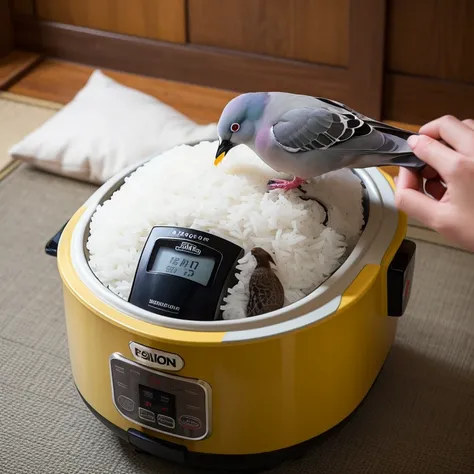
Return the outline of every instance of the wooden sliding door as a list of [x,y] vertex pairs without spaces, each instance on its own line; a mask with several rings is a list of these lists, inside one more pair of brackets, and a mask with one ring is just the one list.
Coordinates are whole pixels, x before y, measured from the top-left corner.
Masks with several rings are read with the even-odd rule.
[[140,0],[11,0],[15,14],[15,42],[19,47],[70,60],[142,74],[189,82],[241,92],[251,90],[277,90],[324,96],[341,101],[374,118],[420,124],[443,114],[451,113],[461,117],[474,116],[474,0]]

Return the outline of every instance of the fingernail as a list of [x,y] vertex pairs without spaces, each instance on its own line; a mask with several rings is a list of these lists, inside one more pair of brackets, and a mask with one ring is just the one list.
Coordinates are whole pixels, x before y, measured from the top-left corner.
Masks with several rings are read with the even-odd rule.
[[418,135],[411,135],[407,140],[407,141],[411,148],[415,148],[418,141],[419,137]]

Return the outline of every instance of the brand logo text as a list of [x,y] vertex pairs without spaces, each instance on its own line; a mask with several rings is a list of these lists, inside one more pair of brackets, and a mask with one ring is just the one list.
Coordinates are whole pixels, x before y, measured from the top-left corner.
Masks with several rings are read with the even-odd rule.
[[131,352],[135,359],[144,365],[151,367],[174,371],[178,371],[182,369],[184,365],[184,360],[178,355],[144,346],[135,342],[130,342],[130,348]]
[[194,254],[196,255],[200,255],[201,253],[201,249],[194,244],[193,243],[185,242],[181,242],[180,245],[175,247],[175,250]]

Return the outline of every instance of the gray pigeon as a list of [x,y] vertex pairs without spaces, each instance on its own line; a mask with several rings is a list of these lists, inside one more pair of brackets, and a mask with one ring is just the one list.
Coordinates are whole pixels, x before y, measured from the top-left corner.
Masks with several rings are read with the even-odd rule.
[[270,189],[281,188],[287,190],[298,187],[307,180],[343,168],[361,168],[387,166],[398,166],[420,169],[426,164],[415,156],[405,139],[414,133],[379,122],[363,115],[338,102],[324,98],[278,92],[254,92],[240,95],[230,101],[224,109],[218,123],[218,133],[220,141],[216,155],[215,166],[220,163],[228,151],[237,145],[243,144],[249,147],[270,167],[276,171],[294,176],[292,180],[273,179],[269,183]]

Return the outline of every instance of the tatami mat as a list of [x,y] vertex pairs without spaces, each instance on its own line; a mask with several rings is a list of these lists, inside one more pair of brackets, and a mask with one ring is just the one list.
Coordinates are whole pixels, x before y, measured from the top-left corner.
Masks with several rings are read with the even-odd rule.
[[[96,187],[38,171],[22,165],[0,183],[0,474],[191,474],[190,470],[135,453],[98,422],[82,403],[74,387],[69,364],[60,279],[55,259],[44,254],[44,245],[88,197]],[[340,433],[299,461],[286,464],[272,472],[282,474],[473,474],[474,467],[474,254],[417,240],[418,249],[412,297],[407,312],[400,320],[397,340],[378,380],[361,408]],[[19,113],[14,120],[27,126],[15,132],[17,138],[47,117],[50,110],[36,112],[36,121]]]
[[8,154],[10,147],[41,125],[56,113],[61,107],[61,105],[39,100],[24,97],[5,92],[0,92],[0,178],[7,172],[11,171],[16,164],[14,164]]

